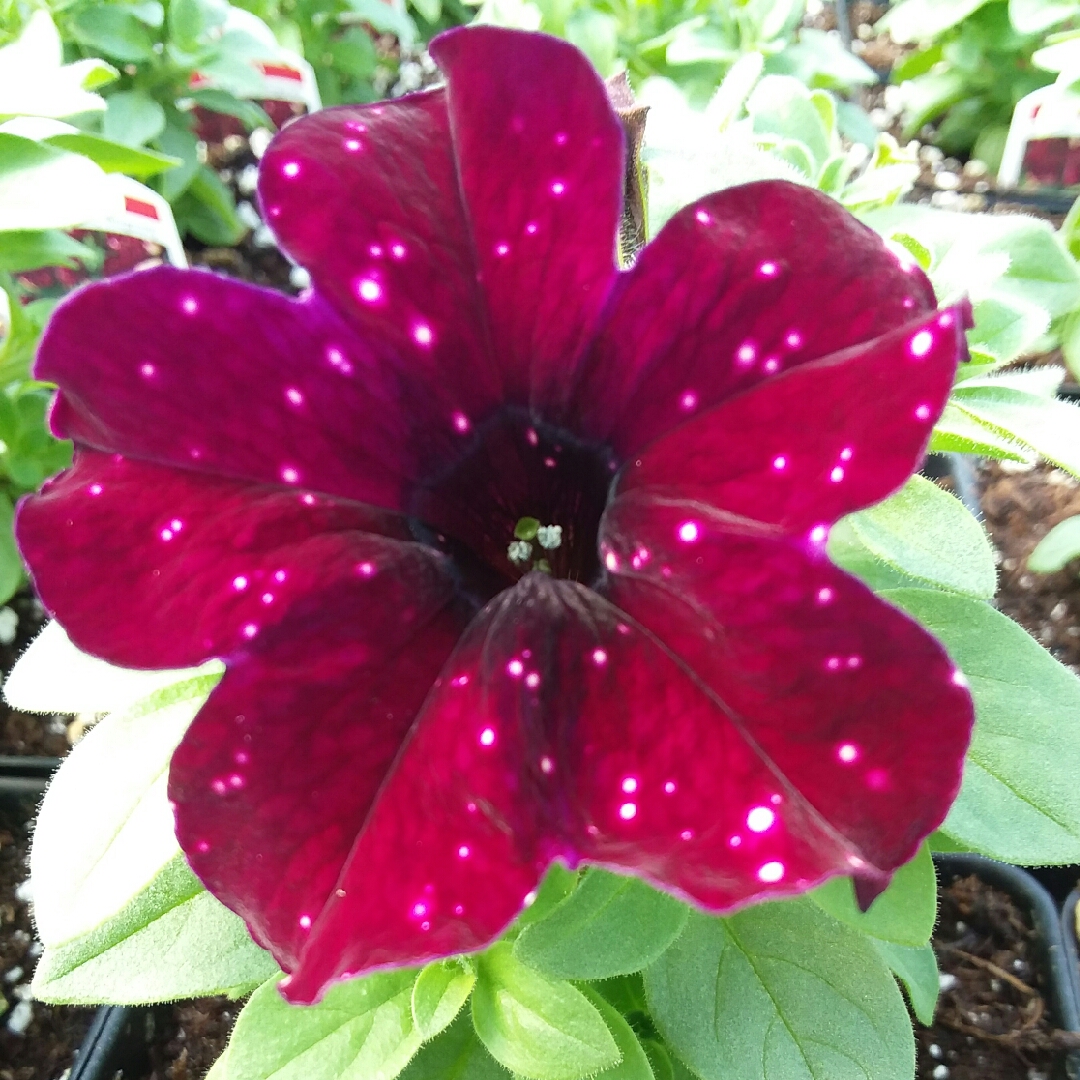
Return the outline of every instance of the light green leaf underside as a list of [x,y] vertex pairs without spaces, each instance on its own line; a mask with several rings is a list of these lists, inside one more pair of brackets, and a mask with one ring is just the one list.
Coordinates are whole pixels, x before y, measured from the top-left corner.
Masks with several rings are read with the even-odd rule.
[[883,597],[907,611],[941,640],[968,680],[976,707],[976,728],[966,760],[961,791],[941,830],[967,847],[1002,860],[1026,864],[1080,862],[1080,681],[1014,622],[982,602],[928,590],[902,589],[883,592]]

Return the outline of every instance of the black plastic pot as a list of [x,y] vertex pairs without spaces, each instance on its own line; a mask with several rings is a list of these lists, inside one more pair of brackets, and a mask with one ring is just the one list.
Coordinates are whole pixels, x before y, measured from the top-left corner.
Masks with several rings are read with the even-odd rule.
[[[940,880],[947,882],[973,874],[989,885],[1009,894],[1029,915],[1037,935],[1036,956],[1045,979],[1045,999],[1054,1025],[1060,1030],[1080,1035],[1080,984],[1076,970],[1075,938],[1071,960],[1063,932],[1062,916],[1052,897],[1034,877],[1023,869],[973,854],[935,853],[934,860]],[[1080,1080],[1080,1051],[1068,1051],[1063,1058],[1063,1075],[1070,1080]]]
[[76,1055],[68,1080],[129,1080],[146,1074],[150,1069],[149,1044],[152,1036],[154,1019],[152,1011],[144,1007],[105,1006],[98,1009],[88,1032]]
[[1080,893],[1080,888],[1073,890],[1066,899],[1062,912],[1062,926],[1065,961],[1073,980],[1074,990],[1078,1001],[1080,1001],[1080,939]]
[[958,453],[934,453],[927,456],[921,469],[922,475],[932,480],[950,478],[956,495],[970,512],[978,518],[983,518],[978,495],[975,469],[970,456]]
[[0,798],[6,799],[35,797],[40,797],[43,793],[50,777],[59,764],[59,758],[0,755]]

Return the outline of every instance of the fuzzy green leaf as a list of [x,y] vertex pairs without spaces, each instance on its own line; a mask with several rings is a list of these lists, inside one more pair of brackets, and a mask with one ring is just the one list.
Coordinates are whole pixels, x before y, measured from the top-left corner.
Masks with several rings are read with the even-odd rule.
[[914,1042],[908,1015],[896,983],[868,939],[825,914],[807,899],[759,904],[724,920],[693,912],[680,938],[644,975],[651,1016],[669,1046],[704,1080],[909,1080],[914,1072]]
[[637,1036],[625,1018],[600,994],[593,987],[585,986],[581,990],[600,1014],[612,1035],[621,1055],[620,1061],[597,1074],[594,1080],[655,1080],[649,1058]]
[[874,900],[867,912],[858,910],[850,877],[835,878],[809,893],[809,898],[830,915],[867,935],[906,946],[917,947],[927,944],[933,929],[937,912],[936,878],[929,848],[925,843],[914,858],[898,870],[888,888]]
[[959,500],[924,477],[912,476],[900,491],[877,505],[851,515],[849,521],[856,535],[876,557],[900,572],[945,589],[978,598],[991,598],[996,590],[996,575],[992,548],[981,526]]
[[77,42],[114,60],[125,62],[138,62],[149,61],[154,58],[153,40],[142,21],[119,5],[93,5],[79,8],[69,23],[70,31]]
[[24,571],[21,557],[15,542],[13,531],[13,508],[10,498],[0,491],[0,602],[4,602],[14,594],[24,581]]
[[242,920],[205,891],[178,854],[143,892],[133,899],[120,913],[82,937],[60,946],[46,948],[34,976],[33,993],[40,1000],[65,1004],[144,1004],[217,994],[237,997],[247,993],[274,975],[278,967],[270,956],[252,941]]
[[687,918],[689,907],[634,877],[623,877],[600,869],[588,870],[579,886],[544,919],[526,927],[515,944],[516,959],[553,978],[584,979],[608,978],[641,970],[658,957],[678,935]]
[[52,229],[74,227],[119,207],[119,197],[112,191],[101,168],[84,156],[5,132],[0,132],[0,230]]
[[1080,515],[1075,515],[1060,522],[1052,528],[1035,547],[1028,559],[1028,569],[1038,573],[1053,573],[1061,570],[1073,559],[1080,556]]
[[1016,440],[1030,447],[1042,456],[1076,475],[1080,475],[1080,408],[1065,402],[1005,387],[997,388],[978,386],[970,388],[961,383],[953,392],[951,402],[972,420],[999,435]]
[[411,1005],[414,1023],[419,1034],[425,1040],[431,1039],[444,1029],[455,1019],[471,993],[477,977],[470,963],[457,957],[429,964],[421,970],[413,987]]
[[870,939],[875,948],[893,973],[903,984],[913,1011],[919,1022],[927,1026],[932,1025],[940,988],[939,973],[933,947],[927,944],[914,948],[876,939]]
[[168,766],[172,752],[220,676],[212,675],[192,679],[154,694],[124,714],[109,715],[93,728],[64,761],[45,795],[34,834],[30,860],[31,876],[35,891],[35,915],[40,938],[46,946],[61,945],[90,932],[125,908],[178,853],[166,791]]
[[1029,447],[983,425],[956,406],[948,403],[933,430],[929,451],[940,453],[956,452],[987,456],[999,459],[1022,461],[1034,461],[1037,456]]
[[43,230],[14,230],[0,232],[0,270],[12,272],[26,272],[44,267],[59,266],[74,266],[78,259],[84,258],[93,263],[95,250],[80,243],[64,232],[53,229]]
[[883,592],[883,597],[903,608],[940,639],[969,682],[976,709],[976,728],[965,763],[962,789],[941,830],[970,849],[1007,861],[1028,864],[1070,863],[1080,861],[1080,733],[1080,679],[1051,656],[1017,624],[984,603],[929,590],[903,589]]
[[401,1080],[511,1080],[512,1074],[492,1058],[476,1035],[471,1019],[467,1014],[461,1014],[445,1031],[423,1046],[401,1075]]
[[103,123],[103,133],[106,139],[133,148],[139,147],[161,135],[165,128],[166,118],[162,105],[142,90],[130,90],[109,95]]
[[[3,684],[3,699],[16,710],[33,713],[111,713],[126,710],[154,694],[197,677],[211,675],[219,677],[225,668],[220,661],[210,661],[198,668],[148,671],[117,667],[77,649],[58,622],[51,621],[23,653]],[[10,436],[5,433],[0,438],[10,442]]]
[[273,981],[260,985],[239,1015],[227,1052],[226,1070],[228,1080],[341,1080],[392,1080],[404,1069],[420,1047],[421,1039],[413,1024],[410,1002],[416,971],[408,969],[379,973],[332,987],[320,1003],[313,1006],[291,1006],[284,1001]]
[[478,977],[471,1003],[475,1031],[493,1057],[512,1072],[537,1080],[581,1080],[617,1063],[622,1058],[617,1045],[596,1007],[571,983],[548,979],[516,960],[509,942],[499,942],[478,957]]

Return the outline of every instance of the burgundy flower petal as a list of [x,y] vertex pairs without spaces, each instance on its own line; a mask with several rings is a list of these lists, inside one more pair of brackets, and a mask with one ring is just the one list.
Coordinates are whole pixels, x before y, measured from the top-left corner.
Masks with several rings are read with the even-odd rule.
[[[146,668],[180,668],[214,657],[229,657],[246,651],[296,604],[331,581],[368,577],[368,568],[402,549],[412,550],[402,520],[358,505],[263,485],[246,484],[84,449],[76,451],[74,466],[20,505],[15,530],[42,599],[80,648],[121,665]],[[441,556],[426,550],[433,574]]]
[[[698,589],[696,610],[661,587],[615,578],[612,588],[639,619],[578,584],[533,573],[492,602],[466,632],[371,815],[284,991],[300,1003],[316,999],[332,981],[376,967],[415,963],[484,946],[504,929],[553,857],[575,866],[582,859],[639,874],[712,910],[725,911],[765,895],[790,895],[840,872],[884,881],[943,816],[956,791],[971,720],[970,700],[952,680],[954,667],[931,637],[825,561],[812,566],[790,545],[722,538],[679,586]],[[846,650],[839,676],[828,667],[828,648]],[[620,529],[609,536],[621,549],[639,540]],[[835,591],[828,604],[817,600],[822,587]]]
[[827,526],[848,512],[873,504],[897,489],[919,464],[935,421],[947,400],[958,358],[964,354],[964,305],[931,314],[868,343],[794,369],[726,401],[660,437],[622,471],[619,489],[703,502],[733,517],[772,525],[789,534],[808,531],[812,543],[824,542]]
[[380,381],[408,396],[408,405],[438,415],[445,424],[457,415],[472,422],[498,403],[503,383],[492,359],[469,226],[461,204],[444,90],[371,106],[349,106],[324,110],[292,123],[275,138],[265,155],[260,174],[260,195],[267,217],[286,250],[311,273],[316,291],[327,298],[366,341],[380,343]]
[[[880,880],[913,855],[921,839],[941,822],[957,793],[974,715],[964,679],[932,636],[828,561],[823,550],[808,553],[798,541],[736,531],[724,516],[704,517],[700,505],[631,497],[617,500],[609,509],[603,539],[622,569],[609,577],[607,592],[612,601],[643,625],[714,700],[731,728],[769,765],[771,776],[743,802],[738,824],[724,839],[730,846],[726,861],[713,865],[715,885],[695,885],[693,855],[666,880],[708,903],[710,888],[723,890],[736,870],[797,887],[813,878],[814,870],[781,851],[790,834],[830,835],[847,848],[847,861],[831,868]],[[728,787],[729,766],[716,763],[717,789]],[[692,540],[685,529],[687,520],[696,521]],[[638,699],[621,685],[622,700]],[[827,843],[817,851],[830,856]]]
[[600,77],[578,49],[556,38],[486,26],[448,31],[432,42],[431,53],[447,76],[449,113],[462,190],[469,217],[496,350],[507,372],[506,394],[512,399],[552,408],[564,404],[574,359],[590,341],[615,278],[615,242],[622,206],[624,135]]
[[680,211],[645,249],[631,272],[589,361],[587,373],[575,397],[584,428],[628,456],[660,434],[769,376],[881,336],[936,306],[930,283],[914,263],[901,264],[879,237],[821,192],[787,182],[767,181],[731,188],[706,197]]
[[235,658],[172,758],[169,796],[175,804],[178,837],[194,870],[216,896],[246,919],[253,934],[287,971],[297,962],[312,924],[335,886],[342,867],[417,712],[462,629],[448,605],[450,588],[430,550],[368,538],[353,545],[369,552],[371,572],[359,578],[348,566],[329,571],[320,589],[297,603],[283,622],[255,642],[250,652]]
[[394,509],[401,508],[408,485],[441,457],[457,451],[464,437],[447,402],[434,390],[425,395],[403,386],[385,356],[367,345],[315,295],[294,301],[277,293],[204,273],[163,267],[95,284],[72,295],[57,310],[43,339],[35,374],[61,386],[52,417],[56,433],[94,447],[203,472],[321,491]]
[[420,395],[432,394],[434,380],[450,403],[444,411],[472,424],[499,400],[544,404],[566,392],[566,370],[591,337],[615,276],[614,246],[621,201],[623,134],[599,78],[579,51],[556,39],[484,26],[441,35],[430,49],[448,77],[448,88],[393,102],[328,110],[290,125],[273,143],[264,160],[260,192],[269,217],[287,250],[312,272],[315,285],[366,335],[391,345],[402,379],[409,373]]

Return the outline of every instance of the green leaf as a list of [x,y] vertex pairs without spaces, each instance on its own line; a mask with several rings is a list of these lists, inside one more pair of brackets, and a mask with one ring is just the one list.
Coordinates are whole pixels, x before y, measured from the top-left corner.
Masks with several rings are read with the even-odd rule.
[[346,0],[346,4],[354,19],[368,23],[376,32],[393,34],[404,48],[410,48],[418,38],[418,32],[415,24],[405,11],[384,3],[380,0]]
[[880,33],[887,30],[895,42],[902,44],[933,39],[955,26],[985,4],[988,0],[906,0],[894,6],[875,25],[875,30]]
[[962,382],[966,390],[978,387],[993,389],[1011,389],[1052,400],[1056,395],[1065,377],[1065,369],[1056,365],[1042,365],[1025,369],[1012,368],[1004,370],[987,369],[984,365],[982,370],[972,364],[973,374]]
[[551,910],[576,888],[578,881],[578,873],[568,870],[560,861],[554,861],[548,868],[536,891],[536,897],[517,917],[513,926],[519,929],[547,917]]
[[1024,445],[981,424],[954,404],[948,402],[933,431],[929,451],[940,453],[956,452],[988,456],[1000,459],[1023,461],[1032,461],[1038,456]]
[[394,1079],[420,1048],[421,1040],[413,1025],[410,1002],[415,970],[406,969],[379,973],[332,987],[318,1005],[300,1007],[286,1004],[273,981],[258,988],[238,1017],[227,1051],[227,1080],[351,1080]]
[[706,116],[716,130],[725,131],[742,116],[746,101],[762,74],[764,63],[764,56],[757,51],[744,54],[728,70],[707,106]]
[[755,87],[746,104],[747,111],[752,119],[753,129],[757,135],[774,135],[781,139],[794,140],[804,145],[811,156],[813,163],[808,175],[815,178],[830,154],[830,136],[834,134],[827,129],[809,91],[795,77],[767,74]]
[[499,942],[478,957],[478,978],[470,1004],[476,1032],[493,1057],[511,1071],[534,1080],[578,1080],[618,1063],[621,1053],[599,1012],[580,991],[568,982],[550,980],[517,961],[508,942]]
[[613,1037],[621,1056],[617,1063],[595,1075],[594,1080],[656,1080],[648,1057],[637,1036],[625,1018],[594,988],[586,986],[581,990],[602,1017]]
[[103,54],[109,58],[125,62],[149,61],[154,58],[153,41],[143,22],[134,15],[117,5],[101,5],[80,7],[69,23],[70,31],[75,41]]
[[870,551],[855,532],[849,516],[837,522],[830,531],[827,546],[827,553],[834,564],[863,581],[867,586],[876,591],[893,588],[924,587],[924,583],[903,573],[879,559]]
[[589,6],[576,8],[566,21],[565,38],[584,52],[595,68],[604,76],[610,75],[617,66],[619,24],[614,16]]
[[925,124],[935,119],[963,100],[966,89],[965,80],[959,72],[947,69],[942,71],[934,70],[926,74],[920,75],[904,83],[901,90],[904,124],[901,135],[904,139],[909,138]]
[[17,547],[13,533],[13,508],[10,498],[0,491],[0,602],[5,602],[19,589],[25,579],[25,573],[21,557]]
[[1025,35],[1042,33],[1059,23],[1075,17],[1077,13],[1074,0],[1009,0],[1008,7],[1010,24],[1020,33]]
[[64,232],[57,230],[13,230],[0,233],[0,270],[11,272],[24,272],[51,266],[74,266],[79,258],[92,258],[94,250],[80,243]]
[[429,964],[420,971],[412,990],[411,1006],[414,1024],[421,1038],[427,1040],[437,1035],[453,1021],[471,994],[476,978],[470,962],[457,957]]
[[856,535],[876,557],[900,572],[942,588],[978,598],[991,598],[996,590],[996,575],[992,548],[980,524],[958,499],[924,477],[912,476],[900,491],[877,505],[850,515],[849,520]]
[[[40,327],[30,314],[31,305],[23,306],[13,284],[5,285],[6,274],[0,274],[0,311],[6,311],[7,323],[6,334],[0,341],[0,386],[8,385],[8,389],[0,392],[6,401],[10,401],[10,385],[16,380],[29,379],[29,368],[41,331]],[[4,468],[9,464],[0,455]]]
[[46,946],[59,945],[85,935],[122,910],[131,898],[139,894],[178,852],[166,791],[168,766],[172,752],[220,676],[210,674],[161,690],[124,714],[113,714],[100,721],[64,760],[45,796],[34,833],[29,866],[35,890],[35,916],[39,937]]
[[29,230],[74,227],[119,206],[119,199],[112,191],[101,168],[83,156],[8,133],[0,133],[0,230]]
[[1035,547],[1028,559],[1028,569],[1038,573],[1054,573],[1064,568],[1068,562],[1080,555],[1080,515],[1076,515],[1057,523]]
[[1029,864],[1080,862],[1080,756],[1080,680],[1042,648],[1022,628],[984,603],[928,590],[904,589],[882,593],[884,598],[904,609],[940,639],[968,680],[976,709],[976,728],[964,766],[963,787],[941,830],[971,849],[1005,861]]
[[210,88],[194,91],[189,95],[196,104],[212,111],[237,118],[250,130],[261,126],[273,131],[276,126],[271,118],[257,102],[239,99],[222,89]]
[[845,90],[858,86],[869,86],[879,81],[876,73],[860,58],[853,55],[836,36],[819,29],[805,26],[799,30],[799,41],[785,47],[778,57],[771,58],[777,69],[781,68],[809,86],[834,90]]
[[938,968],[933,948],[929,944],[914,948],[870,938],[872,944],[893,973],[903,984],[913,1011],[917,1019],[926,1026],[932,1026],[940,987]]
[[[63,46],[58,32],[47,10],[40,6],[30,14],[17,39],[0,49],[0,117],[25,116],[56,118],[104,109],[104,100],[92,90],[118,77],[118,72],[96,57],[63,66]],[[5,10],[10,13],[19,10],[8,5]]]
[[213,246],[233,246],[249,231],[237,216],[232,194],[213,170],[205,166],[200,166],[195,173],[187,189],[177,201],[174,207],[178,225],[182,231],[190,232],[203,243]]
[[471,1019],[467,1014],[461,1014],[445,1031],[423,1046],[401,1075],[401,1080],[511,1080],[511,1074],[492,1058],[476,1035]]
[[[1054,319],[1067,315],[1080,303],[1080,271],[1061,239],[1046,222],[1022,215],[973,215],[953,213],[922,206],[900,204],[863,215],[865,222],[886,238],[898,232],[913,236],[935,256],[928,273],[939,297],[946,301],[967,294],[973,299],[978,321],[981,305],[990,298],[1026,311],[1032,307],[1042,309]],[[988,326],[996,321],[987,314]],[[963,87],[963,77],[951,72],[958,79]]]
[[654,1080],[675,1080],[675,1074],[671,1057],[666,1047],[659,1040],[651,1038],[642,1038],[641,1044],[653,1073]]
[[584,979],[608,978],[641,970],[657,958],[676,939],[688,916],[689,907],[634,877],[618,875],[596,868],[587,871],[578,887],[544,919],[525,927],[514,946],[516,959],[553,978]]
[[241,997],[275,975],[277,967],[271,956],[253,942],[242,920],[202,888],[179,853],[120,913],[88,934],[63,945],[46,948],[34,976],[33,991],[38,999],[59,1004],[144,1004],[217,994]]
[[136,148],[122,145],[94,135],[81,132],[54,136],[46,140],[48,144],[82,154],[98,164],[107,173],[119,172],[138,179],[142,179],[162,172],[179,164],[179,159],[144,148]]
[[203,1080],[227,1080],[228,1075],[227,1068],[227,1063],[228,1053],[226,1048],[216,1060]]
[[168,25],[170,41],[189,52],[195,52],[210,32],[224,22],[227,8],[224,4],[210,3],[205,0],[170,0],[168,11]]
[[908,1014],[897,986],[869,939],[829,917],[807,899],[759,904],[724,920],[692,912],[682,936],[644,975],[651,1016],[669,1046],[704,1080],[910,1080],[915,1071],[914,1043]]
[[158,139],[158,146],[161,151],[180,160],[181,164],[163,175],[160,182],[162,195],[172,204],[185,192],[200,169],[197,149],[198,141],[193,134],[176,116],[168,117],[165,129]]
[[433,24],[437,23],[441,15],[442,7],[441,0],[410,0],[410,4],[421,16],[427,22]]
[[877,897],[865,913],[858,909],[851,879],[846,877],[835,878],[806,895],[820,907],[835,918],[866,935],[907,946],[918,947],[927,943],[933,930],[937,912],[936,878],[929,847],[924,843],[915,858],[899,868],[888,888]]
[[1062,351],[1065,362],[1074,379],[1080,378],[1080,308],[1062,320],[1059,329]]
[[973,421],[1006,438],[1012,438],[1030,447],[1042,456],[1076,475],[1080,475],[1080,408],[1060,400],[1049,400],[1040,396],[1003,387],[999,389],[983,386],[968,387],[961,383],[954,390],[951,403]]
[[103,121],[103,134],[106,139],[131,147],[138,147],[157,138],[165,130],[166,120],[163,106],[142,90],[132,90],[112,94],[107,99],[107,106]]
[[125,9],[146,25],[155,29],[160,29],[164,22],[164,7],[158,0],[135,0],[135,2],[129,2],[125,4]]
[[150,671],[120,668],[82,652],[74,646],[59,623],[51,620],[23,653],[3,684],[3,696],[9,705],[24,712],[37,713],[108,713],[126,709],[157,692],[201,676],[219,676],[224,669],[220,661],[210,661],[199,668]]
[[968,341],[973,352],[986,356],[998,363],[1007,363],[1031,351],[1036,342],[1050,327],[1050,314],[1044,307],[1021,299],[990,296],[977,301],[973,306],[974,326],[968,333]]
[[636,973],[632,975],[616,977],[599,981],[594,984],[594,988],[611,1004],[620,1012],[627,1016],[637,1013],[647,1014],[647,1009],[642,974]]

